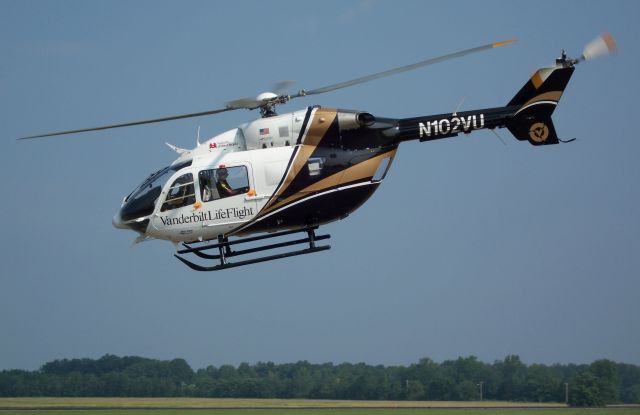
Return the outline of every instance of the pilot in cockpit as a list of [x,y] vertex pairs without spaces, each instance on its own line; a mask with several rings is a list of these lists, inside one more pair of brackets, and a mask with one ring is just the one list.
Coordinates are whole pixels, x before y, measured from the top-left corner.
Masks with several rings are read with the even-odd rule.
[[231,196],[241,193],[237,190],[235,190],[227,183],[228,172],[226,168],[223,167],[218,169],[216,173],[217,179],[216,187],[221,197]]

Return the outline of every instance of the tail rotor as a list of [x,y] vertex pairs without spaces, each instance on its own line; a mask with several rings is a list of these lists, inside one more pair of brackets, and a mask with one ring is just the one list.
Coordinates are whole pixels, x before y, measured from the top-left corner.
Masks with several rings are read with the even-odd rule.
[[508,121],[506,126],[518,140],[527,140],[534,145],[556,144],[560,142],[566,142],[574,140],[560,140],[557,136],[555,128],[551,117],[578,63],[615,53],[616,49],[616,42],[610,33],[604,33],[586,45],[581,57],[577,59],[569,58],[563,49],[561,56],[557,58],[554,66],[539,69],[534,74],[508,104],[508,106],[518,106],[514,116]]
[[617,49],[616,43],[614,37],[609,33],[604,33],[586,45],[582,54],[581,58],[578,60],[590,60],[601,57],[610,55],[615,53]]

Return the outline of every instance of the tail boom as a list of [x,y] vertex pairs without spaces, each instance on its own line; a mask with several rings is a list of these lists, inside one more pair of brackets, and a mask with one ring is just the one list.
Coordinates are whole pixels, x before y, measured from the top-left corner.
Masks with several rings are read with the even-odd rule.
[[402,119],[398,121],[398,141],[405,141],[417,139],[421,141],[429,141],[457,136],[460,132],[467,134],[475,130],[483,129],[506,128],[519,140],[526,140],[535,145],[557,144],[559,141],[551,117],[575,69],[572,63],[564,59],[559,59],[555,67],[538,69],[534,74],[506,106],[469,111]]
[[428,116],[403,119],[398,121],[398,133],[399,141],[407,141],[417,139],[421,142],[453,137],[461,133],[468,134],[476,130],[488,128],[491,129],[504,127],[507,120],[514,115],[518,107],[498,107],[469,111]]

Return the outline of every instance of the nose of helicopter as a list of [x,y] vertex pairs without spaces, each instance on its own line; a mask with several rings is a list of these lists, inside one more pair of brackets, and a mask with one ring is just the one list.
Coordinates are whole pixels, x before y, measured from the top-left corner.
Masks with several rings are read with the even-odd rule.
[[118,211],[114,216],[112,220],[112,224],[115,228],[120,229],[129,229],[129,227],[125,225],[121,218],[120,211]]
[[126,209],[126,204],[112,217],[112,224],[115,228],[120,229],[131,230],[136,232],[141,235],[145,235],[149,224],[149,220],[148,217],[144,217],[132,219],[128,219],[128,212]]

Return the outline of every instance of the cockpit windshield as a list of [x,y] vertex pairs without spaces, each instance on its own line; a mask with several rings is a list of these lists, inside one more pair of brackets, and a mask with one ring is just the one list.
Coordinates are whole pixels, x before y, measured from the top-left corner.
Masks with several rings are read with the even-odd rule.
[[121,214],[122,220],[126,221],[150,215],[154,211],[155,203],[161,192],[163,187],[173,174],[183,168],[191,165],[192,161],[189,160],[185,162],[163,168],[150,175],[125,199],[124,204],[121,210]]
[[188,161],[174,166],[167,166],[151,174],[144,180],[142,184],[137,187],[125,200],[126,203],[131,199],[135,199],[139,198],[141,194],[148,192],[151,189],[158,187],[162,188],[172,174],[183,168],[191,165],[192,161]]

